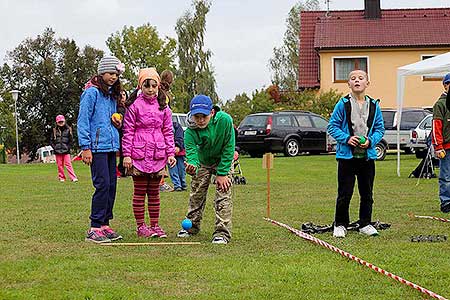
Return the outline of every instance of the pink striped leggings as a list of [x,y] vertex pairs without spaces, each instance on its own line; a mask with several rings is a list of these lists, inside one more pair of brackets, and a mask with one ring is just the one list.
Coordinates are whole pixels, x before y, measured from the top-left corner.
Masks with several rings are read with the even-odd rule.
[[150,220],[150,225],[153,226],[157,225],[159,220],[160,212],[159,184],[162,176],[146,175],[143,176],[133,176],[134,189],[133,198],[133,211],[136,221],[137,226],[144,224],[145,220],[145,194],[148,198],[148,209]]
[[77,178],[72,167],[70,154],[55,154],[57,167],[58,171],[58,176],[60,180],[65,180],[66,178],[64,171],[64,166],[65,166],[68,172],[69,176],[72,181]]

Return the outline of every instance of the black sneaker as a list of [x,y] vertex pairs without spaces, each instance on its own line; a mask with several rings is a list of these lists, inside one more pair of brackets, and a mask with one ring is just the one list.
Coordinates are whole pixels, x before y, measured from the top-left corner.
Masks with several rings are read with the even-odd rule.
[[111,240],[105,236],[103,232],[98,230],[89,230],[85,239],[85,241],[97,243],[106,243],[111,242]]
[[441,209],[441,212],[445,213],[449,213],[450,211],[450,203],[447,203],[443,205],[441,203],[440,211]]

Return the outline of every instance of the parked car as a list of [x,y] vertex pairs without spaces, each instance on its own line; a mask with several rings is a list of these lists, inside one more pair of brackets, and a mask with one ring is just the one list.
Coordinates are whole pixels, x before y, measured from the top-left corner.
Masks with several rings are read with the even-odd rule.
[[183,130],[186,130],[187,126],[187,114],[181,113],[172,113],[172,119],[173,123],[175,121],[179,123],[182,126]]
[[[418,108],[403,108],[400,127],[400,149],[405,151],[405,153],[412,153],[413,150],[411,146],[410,137],[410,131],[415,128],[424,117],[431,114],[429,110]],[[376,146],[378,160],[384,160],[388,149],[397,149],[397,128],[398,118],[396,109],[382,109],[382,113],[384,121],[385,133],[383,138]]]
[[423,118],[419,123],[415,129],[410,132],[410,137],[411,147],[415,150],[416,158],[421,158],[425,157],[428,149],[427,144],[427,139],[431,133],[432,125],[432,120],[433,118],[431,114]]
[[302,152],[308,152],[312,154],[326,153],[334,147],[332,145],[333,139],[327,136],[327,129],[328,121],[321,116],[311,112],[305,111],[279,111],[273,112],[251,114],[245,117],[238,127],[237,146],[242,150],[246,151],[251,157],[260,157],[264,152],[283,153],[287,156],[295,156]]

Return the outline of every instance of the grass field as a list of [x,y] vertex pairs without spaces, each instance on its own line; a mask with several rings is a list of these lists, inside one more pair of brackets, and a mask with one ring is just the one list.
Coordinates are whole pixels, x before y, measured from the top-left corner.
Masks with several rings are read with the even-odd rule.
[[[421,293],[317,245],[313,244],[263,220],[266,213],[266,174],[261,168],[261,159],[243,158],[240,163],[249,184],[234,186],[233,241],[227,245],[211,245],[210,240],[213,229],[212,197],[210,193],[201,233],[189,241],[200,241],[202,245],[184,246],[120,247],[104,247],[84,242],[93,190],[88,168],[77,162],[74,167],[80,179],[79,183],[57,181],[56,166],[40,164],[20,165],[0,165],[0,299],[265,299],[428,299]],[[420,219],[410,220],[406,215],[410,211],[420,215],[450,216],[439,212],[437,179],[422,179],[417,187],[417,180],[406,177],[419,161],[413,156],[402,155],[402,178],[396,176],[396,155],[388,155],[385,161],[376,163],[374,219],[393,224],[389,230],[381,231],[380,237],[367,237],[352,232],[343,240],[336,240],[329,234],[321,234],[317,237],[391,272],[446,297],[450,297],[450,278],[449,265],[450,242],[430,243],[411,243],[411,235],[450,234],[449,223]],[[271,194],[272,218],[297,228],[303,223],[310,221],[319,224],[330,224],[333,219],[336,191],[336,163],[333,155],[288,157],[276,157],[272,177]],[[119,180],[113,227],[124,236],[124,242],[139,242],[136,236],[131,204],[132,180],[128,178]],[[161,198],[162,209],[160,224],[170,236],[164,241],[181,241],[175,237],[187,208],[188,192],[178,193],[162,193]],[[359,198],[355,196],[350,207],[353,220],[357,219]]]

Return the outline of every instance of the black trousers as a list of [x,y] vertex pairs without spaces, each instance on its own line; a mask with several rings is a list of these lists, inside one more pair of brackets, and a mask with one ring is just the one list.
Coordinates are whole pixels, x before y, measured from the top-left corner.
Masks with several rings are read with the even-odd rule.
[[109,225],[109,220],[113,219],[113,208],[115,200],[117,179],[116,172],[116,152],[108,152],[104,153],[93,153],[93,157],[91,167],[91,175],[94,188],[95,186],[95,191],[92,197],[91,209],[91,213],[90,217],[91,221],[91,227],[100,227],[103,225]]
[[375,174],[375,164],[374,160],[369,160],[357,158],[350,159],[338,159],[338,195],[336,203],[335,223],[336,227],[341,225],[346,226],[350,224],[349,209],[350,201],[352,197],[356,178],[358,182],[358,188],[360,196],[359,223],[361,227],[368,225],[371,221],[373,201],[373,186]]

